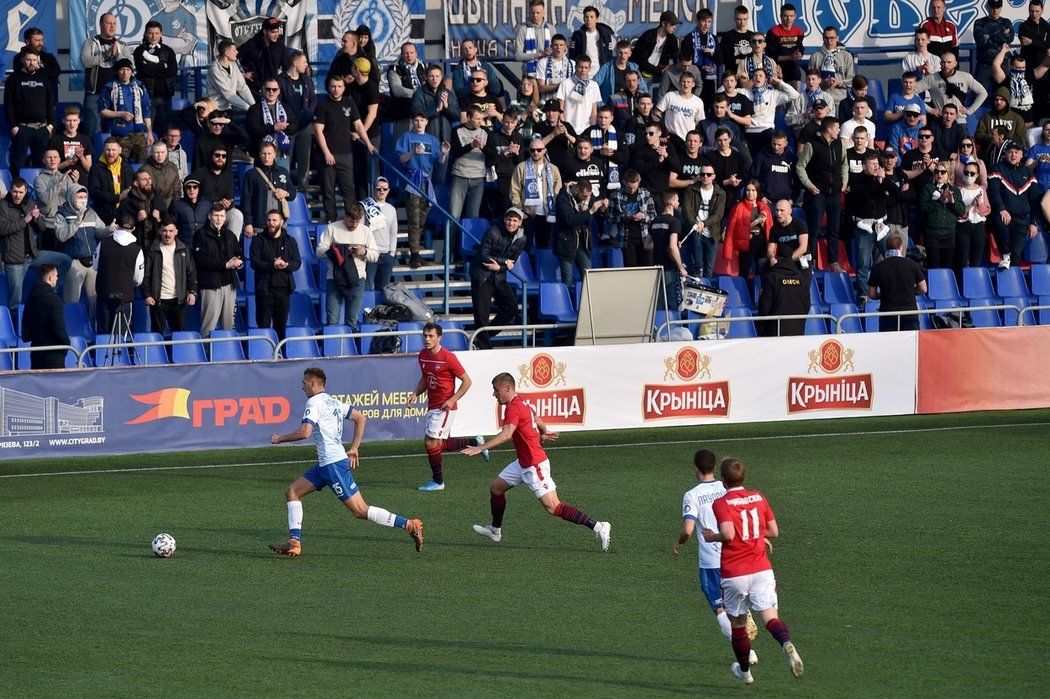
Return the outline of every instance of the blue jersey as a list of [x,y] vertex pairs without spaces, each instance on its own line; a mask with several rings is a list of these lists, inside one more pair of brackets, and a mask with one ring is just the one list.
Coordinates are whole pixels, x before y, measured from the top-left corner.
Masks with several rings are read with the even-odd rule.
[[317,449],[317,464],[323,466],[348,459],[342,443],[343,421],[350,416],[352,409],[327,393],[323,392],[312,396],[307,402],[302,421],[313,425],[313,433],[312,437]]
[[1041,188],[1045,190],[1050,188],[1050,162],[1039,159],[1044,156],[1050,156],[1050,145],[1040,143],[1028,149],[1025,157],[1035,161],[1034,168],[1034,174]]

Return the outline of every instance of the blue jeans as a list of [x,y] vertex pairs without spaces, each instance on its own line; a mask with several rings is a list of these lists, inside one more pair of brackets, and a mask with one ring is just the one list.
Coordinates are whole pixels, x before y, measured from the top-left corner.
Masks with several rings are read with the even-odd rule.
[[449,211],[455,219],[470,218],[475,218],[479,216],[485,181],[484,177],[472,178],[465,178],[453,175],[450,190],[450,202]]
[[42,264],[47,263],[54,264],[58,269],[58,281],[57,292],[61,296],[64,281],[73,261],[68,255],[52,251],[40,251],[35,258],[26,258],[26,262],[22,264],[6,264],[6,273],[9,301],[8,305],[13,318],[17,319],[17,307],[22,304],[24,280],[29,267],[38,267]]
[[366,263],[366,289],[373,289],[380,292],[391,280],[394,266],[394,258],[392,254],[386,253],[381,253],[377,262],[370,262]]
[[337,287],[333,279],[328,279],[326,283],[326,325],[336,325],[342,323],[348,325],[353,333],[359,331],[359,319],[363,308],[366,279],[362,277],[345,298]]
[[872,232],[870,233],[859,228],[854,228],[854,236],[857,252],[856,281],[857,293],[866,296],[872,264],[874,247],[878,246],[884,252],[887,238],[880,242],[876,240],[876,235]]
[[[666,291],[667,303],[668,308],[663,310],[678,311],[681,304],[681,277],[677,271],[664,269],[663,274],[664,283]],[[659,307],[663,307],[663,299],[661,298],[658,302]]]
[[717,245],[713,237],[704,236],[694,232],[687,241],[687,246],[693,255],[689,271],[692,276],[709,278],[713,275]]
[[570,297],[575,290],[574,273],[574,266],[578,266],[581,272],[581,279],[583,272],[591,268],[592,259],[589,253],[582,248],[578,248],[574,259],[566,260],[559,259],[559,263],[563,282],[570,289]]

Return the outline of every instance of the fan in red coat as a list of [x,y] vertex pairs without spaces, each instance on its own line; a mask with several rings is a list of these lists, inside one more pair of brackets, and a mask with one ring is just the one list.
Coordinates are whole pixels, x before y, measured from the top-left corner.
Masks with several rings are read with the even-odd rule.
[[739,254],[739,277],[746,278],[750,276],[754,264],[765,257],[769,233],[773,223],[773,215],[767,204],[762,199],[762,194],[759,182],[753,179],[747,182],[744,191],[744,199],[733,206],[729,214],[725,238],[723,245],[723,255],[728,259],[732,259],[734,251]]

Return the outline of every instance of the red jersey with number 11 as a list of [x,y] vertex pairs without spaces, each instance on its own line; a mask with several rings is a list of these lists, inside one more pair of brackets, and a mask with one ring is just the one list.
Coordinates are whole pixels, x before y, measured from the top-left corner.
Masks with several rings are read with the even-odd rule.
[[529,404],[523,401],[518,394],[506,405],[502,425],[512,424],[516,428],[512,435],[512,439],[515,449],[519,465],[523,467],[532,467],[547,460],[547,456],[540,444],[540,437],[533,409]]
[[735,530],[734,540],[722,543],[721,558],[721,575],[723,579],[747,575],[771,569],[764,542],[767,523],[776,519],[763,493],[746,489],[742,486],[727,490],[726,494],[712,503],[712,509],[719,525],[725,522],[733,523]]
[[[462,378],[466,373],[457,356],[442,346],[436,354],[432,354],[425,348],[418,354],[418,362],[425,381],[428,397],[428,410],[440,409],[444,403],[456,393],[456,378]],[[455,410],[459,406],[453,405],[451,409]]]

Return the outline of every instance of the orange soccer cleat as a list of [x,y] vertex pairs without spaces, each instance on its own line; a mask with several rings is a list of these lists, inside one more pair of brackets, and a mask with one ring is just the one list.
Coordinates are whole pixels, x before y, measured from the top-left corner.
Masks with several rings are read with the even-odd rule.
[[419,519],[412,519],[407,522],[406,530],[411,537],[415,545],[417,552],[422,552],[424,544],[423,535],[423,522]]
[[302,549],[300,540],[291,537],[287,542],[280,544],[270,544],[269,548],[276,553],[293,557],[297,557],[301,555],[301,551]]

